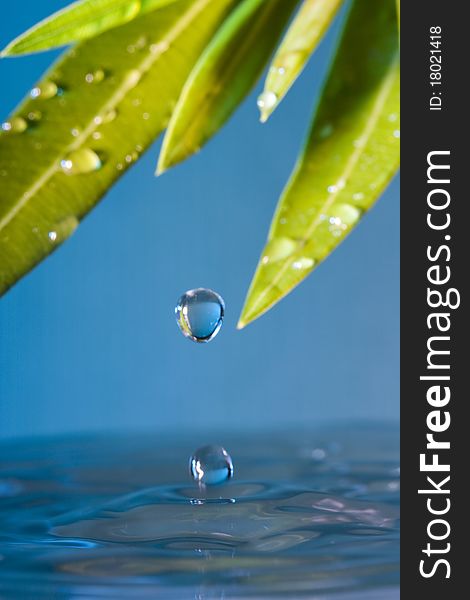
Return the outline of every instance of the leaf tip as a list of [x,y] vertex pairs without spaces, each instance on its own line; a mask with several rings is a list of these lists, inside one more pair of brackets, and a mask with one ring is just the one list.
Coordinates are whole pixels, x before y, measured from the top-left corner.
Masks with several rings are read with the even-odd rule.
[[271,114],[265,111],[261,111],[259,121],[260,119],[260,123],[265,123],[268,119],[270,115]]
[[236,326],[237,331],[238,330],[240,330],[244,329],[247,324],[241,317]]

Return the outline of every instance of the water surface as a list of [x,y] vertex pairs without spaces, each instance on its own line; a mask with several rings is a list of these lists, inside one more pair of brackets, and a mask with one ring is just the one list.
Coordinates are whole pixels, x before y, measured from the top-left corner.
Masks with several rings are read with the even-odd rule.
[[[77,437],[3,443],[0,447],[0,598],[64,598],[78,600],[106,598],[230,599],[311,598],[317,600],[390,600],[398,598],[399,549],[398,512],[399,490],[398,430],[387,426],[358,425],[287,434],[164,436],[145,435]],[[193,448],[205,443],[221,443],[232,453],[236,471],[235,479],[214,488],[200,489],[188,479],[187,462]]]

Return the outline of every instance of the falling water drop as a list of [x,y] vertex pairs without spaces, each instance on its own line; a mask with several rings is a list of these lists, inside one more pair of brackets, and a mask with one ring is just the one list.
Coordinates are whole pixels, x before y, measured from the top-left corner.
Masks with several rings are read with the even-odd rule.
[[30,93],[30,96],[35,99],[36,98],[48,99],[53,97],[57,95],[59,91],[57,84],[50,80],[46,80],[39,85],[33,88]]
[[232,460],[229,454],[222,446],[214,445],[207,445],[196,450],[190,458],[189,467],[190,474],[193,480],[199,484],[206,485],[215,485],[225,482],[233,476],[234,469]]
[[222,325],[225,308],[224,302],[220,295],[210,289],[202,288],[197,288],[184,293],[178,301],[175,310],[177,323],[184,336],[196,342],[202,343],[211,341],[216,336]]
[[264,90],[259,96],[257,100],[257,105],[259,109],[264,110],[269,110],[274,107],[277,101],[277,95],[273,92],[268,90]]
[[92,150],[88,148],[81,148],[70,153],[65,159],[61,160],[60,165],[62,169],[66,174],[71,175],[88,173],[99,169],[103,165],[98,155]]
[[24,118],[20,117],[14,117],[9,120],[2,123],[1,128],[4,132],[12,134],[21,133],[26,130],[28,126],[27,122]]

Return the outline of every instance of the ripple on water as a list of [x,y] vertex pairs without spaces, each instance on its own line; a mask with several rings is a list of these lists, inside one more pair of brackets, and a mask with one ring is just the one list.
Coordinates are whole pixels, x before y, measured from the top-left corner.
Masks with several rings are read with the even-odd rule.
[[299,598],[320,594],[322,598],[386,600],[398,599],[398,436],[395,430],[383,428],[350,429],[286,436],[241,438],[231,435],[220,436],[230,449],[237,466],[237,479],[206,490],[187,482],[187,453],[198,441],[181,438],[155,441],[155,437],[64,439],[32,444],[4,444],[0,472],[0,498],[3,510],[0,592],[37,596],[55,592],[54,598],[92,598],[102,595],[137,598],[158,594],[171,599],[192,598],[204,588],[204,598],[232,597],[269,598],[284,592]]

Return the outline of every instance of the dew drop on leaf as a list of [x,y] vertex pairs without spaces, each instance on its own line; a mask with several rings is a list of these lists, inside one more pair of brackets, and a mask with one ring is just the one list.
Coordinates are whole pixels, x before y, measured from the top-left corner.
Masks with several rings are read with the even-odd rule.
[[269,241],[264,251],[264,254],[262,258],[262,263],[266,264],[270,262],[274,262],[286,258],[294,252],[297,246],[296,242],[292,239],[287,237],[276,237]]
[[88,173],[99,169],[103,165],[98,155],[92,150],[88,148],[82,148],[72,152],[64,159],[59,163],[64,173],[71,175]]
[[105,79],[106,75],[104,70],[102,69],[97,69],[97,70],[86,73],[85,77],[85,81],[90,84],[94,84],[102,82]]
[[28,120],[32,122],[36,122],[40,121],[42,117],[42,113],[40,111],[36,110],[32,111],[30,111],[27,116]]
[[27,121],[21,117],[14,117],[9,120],[2,123],[1,128],[4,132],[12,134],[16,134],[21,133],[27,129],[28,125]]
[[292,268],[295,270],[304,270],[313,267],[315,261],[311,258],[307,257],[301,257],[297,259],[292,263]]
[[57,84],[50,80],[46,80],[39,85],[33,88],[30,93],[31,98],[37,98],[48,99],[53,97],[57,95],[59,91]]
[[50,242],[55,243],[59,243],[64,241],[71,236],[78,226],[79,223],[77,218],[72,215],[63,219],[56,224],[53,229],[48,232],[48,238]]
[[263,110],[268,110],[274,107],[277,101],[277,97],[275,93],[266,89],[265,91],[260,94],[257,100],[257,107]]
[[221,296],[212,290],[205,288],[197,288],[186,292],[180,297],[175,308],[175,316],[179,327],[184,336],[195,342],[202,343],[211,341],[217,334],[221,328],[224,316],[225,307],[224,302]]

